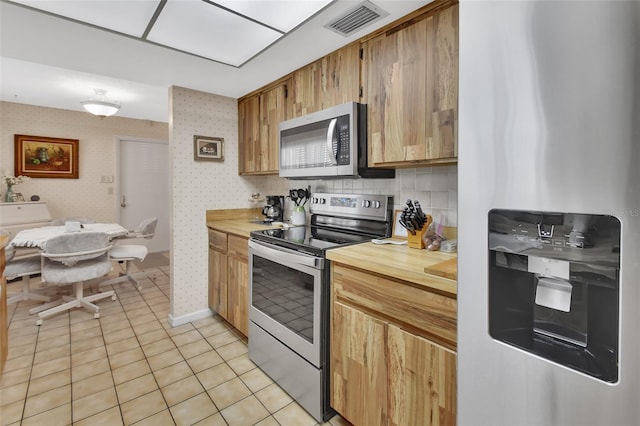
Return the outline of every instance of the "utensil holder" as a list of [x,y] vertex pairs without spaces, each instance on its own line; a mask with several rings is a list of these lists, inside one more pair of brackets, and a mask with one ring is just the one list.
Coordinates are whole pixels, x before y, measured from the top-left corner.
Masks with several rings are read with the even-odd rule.
[[411,234],[411,232],[408,232],[407,240],[408,240],[407,244],[409,248],[424,249],[425,247],[423,237],[425,234],[430,223],[425,223],[420,230],[415,231],[415,234]]

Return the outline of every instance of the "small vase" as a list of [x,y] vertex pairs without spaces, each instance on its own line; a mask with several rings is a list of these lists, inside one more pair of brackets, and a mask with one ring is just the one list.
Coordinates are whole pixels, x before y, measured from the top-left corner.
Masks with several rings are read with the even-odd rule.
[[5,202],[13,202],[13,196],[12,185],[8,185],[7,188],[7,190],[5,194]]
[[291,224],[296,226],[300,225],[304,225],[306,221],[306,213],[304,207],[305,206],[295,206],[291,215]]

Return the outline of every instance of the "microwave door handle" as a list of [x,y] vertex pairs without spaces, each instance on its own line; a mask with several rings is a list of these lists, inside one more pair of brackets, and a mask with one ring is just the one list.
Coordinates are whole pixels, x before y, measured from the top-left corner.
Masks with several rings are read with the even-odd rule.
[[333,165],[337,165],[337,158],[338,152],[333,156],[333,141],[335,134],[335,128],[337,124],[337,117],[331,120],[328,128],[327,137],[327,145],[328,151],[330,155],[329,156]]

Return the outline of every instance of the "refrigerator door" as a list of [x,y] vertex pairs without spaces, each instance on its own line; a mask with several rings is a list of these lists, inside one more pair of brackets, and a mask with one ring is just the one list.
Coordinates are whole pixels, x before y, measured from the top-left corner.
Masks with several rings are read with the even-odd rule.
[[[458,179],[458,425],[637,425],[640,411],[640,203],[640,1],[527,1],[505,2],[460,1],[459,148]],[[620,221],[619,311],[617,375],[610,383],[491,337],[490,331],[489,292],[490,258],[488,227],[489,211],[498,209],[612,216]],[[565,236],[571,244],[581,244],[573,234]],[[550,231],[550,226],[539,230],[541,236]],[[554,303],[566,308],[566,299]]]

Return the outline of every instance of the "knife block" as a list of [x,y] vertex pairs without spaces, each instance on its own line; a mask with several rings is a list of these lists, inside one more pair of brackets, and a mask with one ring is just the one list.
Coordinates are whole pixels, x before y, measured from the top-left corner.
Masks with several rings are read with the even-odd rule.
[[409,248],[424,249],[425,247],[423,237],[425,234],[429,225],[429,221],[427,221],[419,231],[415,231],[415,235],[412,235],[411,232],[408,232],[407,240],[408,240],[407,244]]

